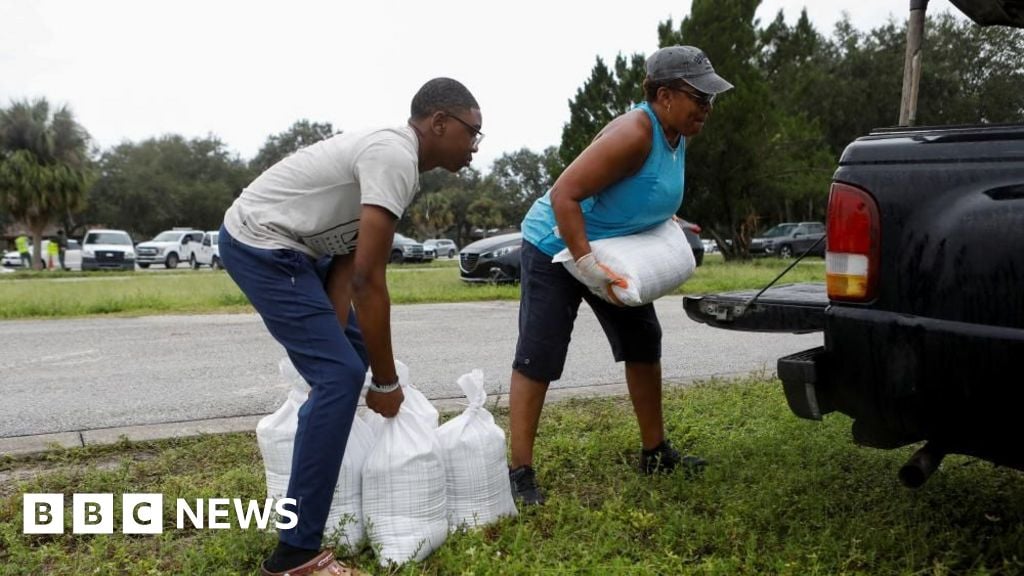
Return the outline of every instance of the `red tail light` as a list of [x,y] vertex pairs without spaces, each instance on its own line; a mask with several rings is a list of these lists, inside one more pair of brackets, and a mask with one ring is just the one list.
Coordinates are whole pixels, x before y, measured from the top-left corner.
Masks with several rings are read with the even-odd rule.
[[867,191],[850,185],[836,182],[832,186],[828,203],[826,273],[828,297],[832,299],[863,302],[876,298],[879,255],[879,217],[877,204]]

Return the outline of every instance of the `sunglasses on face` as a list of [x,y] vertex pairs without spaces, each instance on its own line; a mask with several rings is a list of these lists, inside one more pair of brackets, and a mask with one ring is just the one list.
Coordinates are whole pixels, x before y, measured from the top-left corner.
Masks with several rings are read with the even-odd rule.
[[711,107],[715,101],[716,95],[714,94],[708,94],[677,87],[670,87],[671,90],[683,93],[685,94],[699,106],[706,109]]
[[454,119],[463,125],[469,132],[472,138],[472,146],[477,148],[485,136],[479,129],[451,113],[446,113],[447,116]]

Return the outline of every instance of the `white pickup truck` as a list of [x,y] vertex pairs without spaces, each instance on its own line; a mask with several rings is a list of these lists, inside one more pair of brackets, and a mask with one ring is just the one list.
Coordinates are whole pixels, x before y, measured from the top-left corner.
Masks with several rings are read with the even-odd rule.
[[189,228],[176,228],[171,230],[163,231],[151,240],[139,244],[136,248],[138,265],[142,268],[147,268],[152,264],[164,264],[166,268],[171,269],[176,268],[181,261],[191,262],[192,254],[202,240],[204,232]]
[[219,231],[207,231],[203,236],[201,243],[193,250],[189,261],[192,268],[197,269],[204,265],[208,266],[215,270],[223,268],[220,258],[218,241]]

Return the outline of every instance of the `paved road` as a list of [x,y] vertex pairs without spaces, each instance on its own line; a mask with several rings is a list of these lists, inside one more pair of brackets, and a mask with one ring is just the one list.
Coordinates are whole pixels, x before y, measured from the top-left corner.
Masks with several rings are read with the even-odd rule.
[[[0,373],[0,438],[259,414],[271,412],[285,399],[287,384],[277,375],[277,361],[285,355],[254,314],[234,315],[156,316],[138,318],[22,321],[0,322],[0,342],[4,342]],[[478,303],[398,306],[392,310],[396,356],[411,367],[413,381],[433,399],[458,398],[457,377],[474,368],[482,368],[491,395],[507,390],[516,332],[517,302],[484,302]],[[774,369],[777,357],[820,344],[821,336],[736,333],[711,328],[691,322],[682,310],[680,297],[660,299],[657,307],[664,328],[663,373],[667,381],[681,382]],[[623,383],[622,370],[611,359],[608,346],[593,314],[582,306],[564,377],[554,388],[590,387]]]

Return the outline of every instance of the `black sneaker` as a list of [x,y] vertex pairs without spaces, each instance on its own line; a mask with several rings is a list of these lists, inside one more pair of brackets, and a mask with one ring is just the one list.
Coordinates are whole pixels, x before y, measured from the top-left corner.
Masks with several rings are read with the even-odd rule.
[[512,494],[515,502],[525,505],[539,505],[544,504],[545,500],[544,494],[540,489],[537,484],[535,472],[530,466],[522,466],[515,469],[510,469],[509,474]]
[[688,476],[699,474],[707,464],[705,460],[693,455],[681,456],[679,452],[673,448],[670,441],[666,440],[650,451],[645,449],[641,450],[640,466],[641,472],[649,475],[659,473],[671,473],[679,467]]

